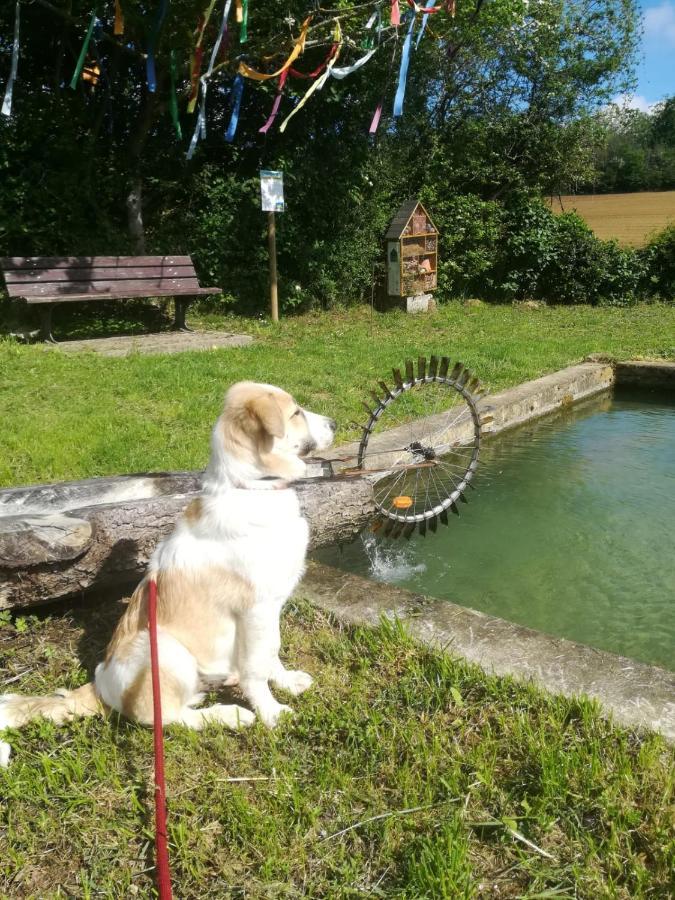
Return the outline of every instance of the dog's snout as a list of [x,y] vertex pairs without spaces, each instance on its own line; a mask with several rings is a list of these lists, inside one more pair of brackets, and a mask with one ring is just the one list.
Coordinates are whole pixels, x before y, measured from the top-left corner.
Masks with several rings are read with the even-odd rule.
[[337,422],[333,419],[329,419],[328,422],[328,426],[334,434],[337,430],[337,426],[338,428]]

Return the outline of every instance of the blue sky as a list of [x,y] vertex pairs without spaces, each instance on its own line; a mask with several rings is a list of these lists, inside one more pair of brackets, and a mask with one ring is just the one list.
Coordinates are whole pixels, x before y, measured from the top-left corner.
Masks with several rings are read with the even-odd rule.
[[642,58],[637,71],[638,83],[634,96],[625,100],[629,105],[645,110],[666,96],[675,95],[675,0],[638,0],[644,14],[644,30],[642,50]]

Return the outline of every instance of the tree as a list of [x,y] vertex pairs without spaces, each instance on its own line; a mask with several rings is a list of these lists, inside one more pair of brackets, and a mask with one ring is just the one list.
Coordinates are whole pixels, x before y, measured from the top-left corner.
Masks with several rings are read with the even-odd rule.
[[[208,0],[174,0],[157,29],[157,3],[122,2],[127,24],[123,40],[111,35],[115,2],[100,2],[101,32],[95,32],[89,54],[102,70],[98,82],[69,85],[91,16],[91,0],[40,0],[22,7],[22,47],[13,118],[0,122],[0,253],[87,253],[140,248],[193,252],[204,274],[252,304],[259,302],[265,275],[258,250],[262,221],[257,203],[257,173],[261,166],[284,169],[289,206],[282,223],[280,270],[287,276],[280,288],[287,304],[311,295],[328,302],[368,290],[386,221],[401,199],[425,189],[441,199],[451,193],[470,193],[482,200],[503,200],[522,190],[540,191],[580,174],[587,162],[583,117],[626,86],[638,37],[634,0],[459,0],[455,19],[444,11],[430,17],[425,34],[412,55],[402,119],[389,116],[408,22],[397,33],[388,26],[389,3],[379,3],[386,26],[381,48],[363,69],[342,81],[332,80],[298,113],[282,136],[276,127],[263,136],[258,131],[271,109],[277,83],[245,81],[236,141],[223,141],[232,110],[231,90],[240,56],[261,69],[277,67],[289,52],[311,5],[305,0],[272,0],[250,5],[247,41],[242,45],[235,25],[207,96],[207,135],[189,163],[184,155],[196,118],[186,112],[196,28]],[[332,6],[342,17],[343,32],[357,45],[344,44],[340,60],[346,64],[362,54],[363,27],[372,9],[341,0]],[[333,40],[330,23],[312,31],[296,67],[308,73],[324,62]],[[8,69],[14,5],[3,3],[0,14],[2,72]],[[183,139],[178,141],[170,113],[172,52],[177,62],[176,89]],[[289,78],[279,117],[286,115],[309,82]],[[218,0],[203,37],[207,58],[213,46],[223,8]],[[151,41],[155,48],[157,91],[148,91],[144,55]],[[385,100],[383,121],[375,140],[366,133],[380,100]]]

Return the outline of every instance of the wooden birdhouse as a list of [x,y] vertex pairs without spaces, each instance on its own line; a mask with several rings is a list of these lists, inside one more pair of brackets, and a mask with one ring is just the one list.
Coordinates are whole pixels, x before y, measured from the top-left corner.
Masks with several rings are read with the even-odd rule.
[[393,220],[385,237],[386,249],[387,292],[390,297],[401,297],[412,298],[432,292],[437,287],[437,276],[438,244],[439,233],[427,212],[420,202],[413,199],[404,203]]

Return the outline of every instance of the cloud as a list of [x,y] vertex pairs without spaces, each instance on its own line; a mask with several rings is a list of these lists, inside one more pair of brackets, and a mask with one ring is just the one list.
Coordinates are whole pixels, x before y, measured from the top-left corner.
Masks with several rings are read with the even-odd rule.
[[646,38],[665,43],[669,46],[675,47],[675,2],[669,2],[669,0],[665,0],[660,5],[649,8],[645,10],[644,19],[644,30]]
[[646,113],[651,113],[656,104],[647,100],[644,96],[640,95],[623,94],[614,97],[611,103],[619,107],[637,110]]

